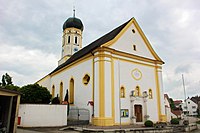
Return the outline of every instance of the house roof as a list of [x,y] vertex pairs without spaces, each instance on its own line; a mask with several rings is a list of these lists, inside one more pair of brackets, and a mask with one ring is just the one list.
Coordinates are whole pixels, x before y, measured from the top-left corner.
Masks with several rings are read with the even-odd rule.
[[[8,89],[0,88],[0,91],[14,94],[20,95],[21,93],[17,91]],[[1,95],[1,94],[0,93],[0,95]]]
[[191,100],[197,104],[198,104],[198,103],[200,100],[200,96],[194,96],[196,97],[192,97]]
[[181,110],[171,110],[171,112],[177,116],[181,116],[182,112]]
[[176,104],[181,104],[182,102],[182,100],[176,100],[175,99],[174,104],[178,105]]
[[64,63],[60,65],[54,70],[50,73],[50,75],[64,67],[75,61],[79,59],[85,55],[93,51],[94,50],[107,42],[108,42],[116,37],[119,33],[132,19],[132,18],[126,22],[115,29],[106,34],[93,42],[88,45],[74,54]]

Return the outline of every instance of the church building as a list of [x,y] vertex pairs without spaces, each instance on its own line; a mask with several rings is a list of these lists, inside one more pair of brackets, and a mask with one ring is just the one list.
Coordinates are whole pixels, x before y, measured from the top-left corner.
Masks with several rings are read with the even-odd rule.
[[138,124],[142,124],[147,120],[151,120],[154,122],[166,121],[163,90],[162,75],[162,66],[164,63],[154,50],[135,19],[136,18],[132,18],[118,27],[91,43],[84,47],[82,44],[82,36],[84,27],[82,21],[74,16],[66,20],[63,25],[62,47],[61,58],[58,62],[58,67],[36,83],[48,88],[52,95],[52,97],[56,97],[57,93],[60,98],[63,102],[67,89],[69,93],[69,100],[70,108],[80,108],[89,110],[91,125],[104,126]]

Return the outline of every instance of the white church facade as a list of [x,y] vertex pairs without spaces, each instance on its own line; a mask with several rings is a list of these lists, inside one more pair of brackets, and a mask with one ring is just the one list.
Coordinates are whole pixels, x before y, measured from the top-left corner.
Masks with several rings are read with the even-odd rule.
[[80,19],[74,17],[76,16],[67,19],[63,26],[62,56],[58,63],[58,67],[36,83],[48,88],[54,98],[58,94],[61,100],[63,101],[67,88],[69,93],[69,100],[70,108],[82,108],[90,110],[90,120],[91,124],[99,126],[110,126],[122,124],[139,124],[143,123],[148,119],[154,122],[162,121],[166,121],[163,90],[162,75],[162,66],[164,63],[155,52],[136,21],[134,18],[132,18],[112,31],[106,34],[90,44],[82,48],[82,39],[83,25]]

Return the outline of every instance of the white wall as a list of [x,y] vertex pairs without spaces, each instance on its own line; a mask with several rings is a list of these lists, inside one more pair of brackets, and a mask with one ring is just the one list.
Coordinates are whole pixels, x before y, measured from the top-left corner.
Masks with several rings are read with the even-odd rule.
[[183,110],[183,111],[189,111],[189,115],[197,115],[197,109],[198,105],[191,100],[189,99],[186,100],[187,104],[188,110],[187,110],[185,101],[184,104],[183,102],[181,106]]
[[[153,98],[154,99],[149,99],[147,96],[147,115],[149,115],[149,119],[156,122],[157,120],[158,122],[158,109],[157,100],[155,74],[155,68],[152,66],[142,65],[138,63],[134,63],[120,60],[114,60],[114,64],[115,66],[114,71],[114,75],[115,81],[114,79],[115,85],[115,118],[116,118],[115,122],[118,123],[119,123],[120,120],[119,115],[119,83],[121,88],[121,86],[124,86],[125,88],[125,98],[121,98],[121,109],[129,109],[129,117],[127,118],[123,118],[121,121],[125,123],[129,123],[132,116],[131,112],[132,112],[130,104],[131,104],[130,100],[130,94],[132,90],[135,90],[135,87],[138,86],[140,87],[140,92],[142,95],[142,92],[147,91],[148,93],[148,89],[152,88]],[[132,76],[132,70],[136,69],[135,68],[139,69],[142,73],[142,78],[139,80],[135,80]],[[120,77],[119,75],[119,66],[120,67]],[[136,104],[139,101],[135,101]],[[163,101],[163,105],[160,106],[164,106],[164,102]],[[143,111],[143,115],[145,115],[144,113]],[[162,92],[161,95],[163,95]]]
[[21,117],[21,121],[19,126],[22,127],[49,127],[62,126],[67,125],[67,105],[52,105],[34,104],[21,104],[19,107],[19,112],[18,117]]

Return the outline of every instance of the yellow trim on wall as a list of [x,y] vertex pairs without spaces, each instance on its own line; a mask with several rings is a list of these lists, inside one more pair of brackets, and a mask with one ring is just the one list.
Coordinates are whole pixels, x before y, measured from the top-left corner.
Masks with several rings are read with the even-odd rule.
[[74,104],[74,79],[75,78],[71,77],[69,83],[69,95],[70,93],[69,98],[69,102],[70,104]]
[[145,43],[149,50],[156,60],[157,60],[164,63],[156,53],[153,49],[150,43],[143,32],[139,25],[135,19],[136,18],[132,18],[132,19],[120,32],[114,39],[102,45],[103,46],[109,47],[115,43],[124,33],[131,25],[132,24],[134,24],[137,30]]
[[[91,78],[89,74],[89,73],[88,73],[84,74],[84,75],[82,79],[82,82],[86,87],[91,80]],[[88,76],[90,78],[88,82],[87,83],[87,84],[84,83],[87,81],[84,81],[85,79],[84,80],[85,76]]]
[[111,99],[112,103],[112,112],[113,124],[115,121],[115,92],[114,79],[115,75],[114,77],[114,61],[112,57],[111,59],[111,88],[112,86],[111,90],[112,94],[111,93],[112,101]]
[[113,126],[113,121],[112,117],[95,117],[97,118],[93,118],[92,121],[93,125],[100,126]]
[[155,74],[156,88],[157,100],[158,114],[158,118],[160,122],[161,120],[161,107],[160,94],[160,89],[158,76],[157,67],[155,67]]
[[52,89],[52,93],[51,91],[52,95],[52,98],[56,97],[55,96],[55,86],[53,84]]
[[[131,74],[134,79],[136,80],[140,80],[142,77],[142,73],[138,68],[134,68],[136,69],[132,70]],[[137,75],[140,77],[136,77],[135,72],[139,72],[137,73],[141,75]]]
[[82,63],[91,59],[92,59],[92,57],[91,53],[89,54],[88,54],[81,58],[73,62],[66,66],[51,74],[50,76],[53,76],[62,72],[65,70],[67,70],[71,68],[72,67],[74,67]]
[[99,59],[100,63],[99,61],[99,116],[101,117],[105,117],[105,89],[104,91],[105,87],[105,77],[104,72],[105,74],[104,65],[104,57],[99,57],[100,61]]
[[63,100],[63,82],[61,80],[60,85],[60,102],[64,101]]

